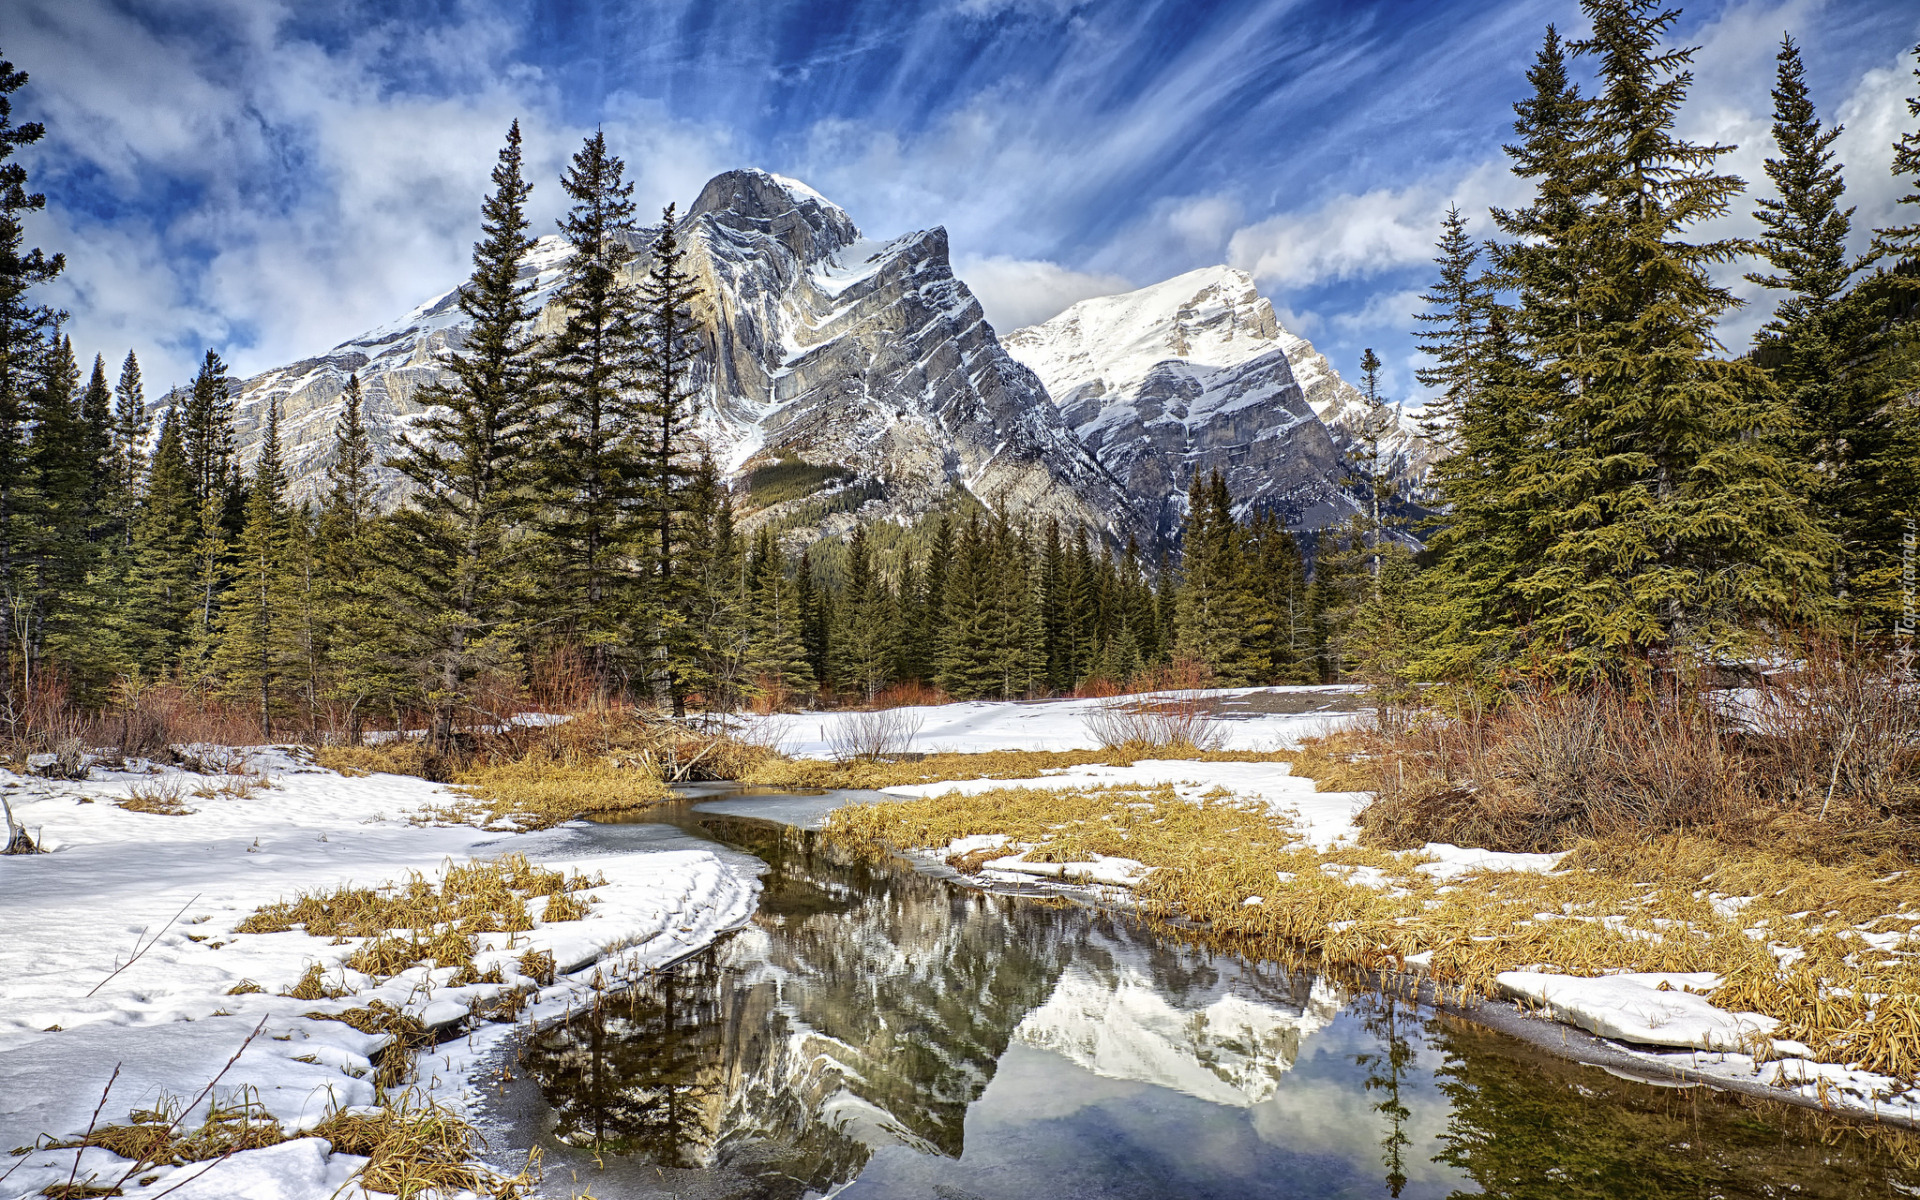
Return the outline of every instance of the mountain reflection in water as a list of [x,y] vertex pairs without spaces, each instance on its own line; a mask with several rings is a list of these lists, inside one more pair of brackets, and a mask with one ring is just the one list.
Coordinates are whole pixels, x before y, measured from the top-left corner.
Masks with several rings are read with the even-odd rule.
[[594,1010],[529,1038],[521,1055],[541,1093],[550,1175],[574,1176],[601,1200],[650,1195],[754,1197],[986,1197],[1515,1196],[1892,1196],[1920,1177],[1897,1165],[1903,1140],[1703,1091],[1653,1088],[1562,1063],[1470,1026],[1434,1019],[1378,994],[1347,995],[1313,976],[1181,944],[1114,913],[968,889],[897,866],[856,860],[802,831],[744,818],[705,817],[706,833],[769,864],[754,924]]

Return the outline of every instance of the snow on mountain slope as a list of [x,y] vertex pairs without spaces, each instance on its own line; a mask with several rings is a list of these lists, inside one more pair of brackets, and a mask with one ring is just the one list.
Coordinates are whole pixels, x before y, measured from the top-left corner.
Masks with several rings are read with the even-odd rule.
[[1186,484],[1193,474],[1221,470],[1241,507],[1273,507],[1293,526],[1312,530],[1341,522],[1359,509],[1346,487],[1347,464],[1296,380],[1273,308],[1243,270],[1220,266],[1196,270],[1136,291],[1081,301],[1049,321],[1014,332],[1005,339],[1008,352],[1039,374],[1079,440],[1140,501],[1157,500],[1154,521],[1160,534],[1172,532],[1184,512]]
[[[1129,499],[1082,450],[1037,379],[1005,353],[968,288],[951,273],[944,229],[936,228],[885,241],[865,240],[849,216],[805,184],[757,170],[735,170],[711,179],[680,221],[691,269],[703,286],[694,313],[707,332],[711,353],[696,372],[699,394],[692,422],[721,470],[737,477],[766,462],[798,460],[851,473],[749,520],[800,523],[800,538],[843,532],[857,520],[914,518],[961,487],[996,509],[1090,525],[1123,536],[1142,531]],[[241,461],[256,456],[270,396],[280,398],[292,498],[318,498],[348,375],[361,376],[367,424],[383,457],[423,411],[420,389],[447,377],[442,358],[460,345],[466,323],[451,289],[406,315],[322,354],[245,380],[235,410]],[[569,249],[559,237],[540,238],[526,268],[544,305],[558,286]],[[380,469],[381,502],[398,503],[407,484],[397,471]],[[536,324],[536,333],[551,332],[560,316],[548,305]],[[632,273],[645,272],[651,255],[643,245]]]

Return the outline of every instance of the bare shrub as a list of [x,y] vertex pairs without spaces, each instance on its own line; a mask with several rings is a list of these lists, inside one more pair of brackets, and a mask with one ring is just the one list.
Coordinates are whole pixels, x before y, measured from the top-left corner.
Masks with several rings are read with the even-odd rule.
[[909,707],[849,711],[827,729],[828,751],[835,761],[843,763],[856,760],[875,761],[908,753],[924,722],[924,714],[917,709]]
[[1211,695],[1202,692],[1180,691],[1116,697],[1103,701],[1089,710],[1083,719],[1085,729],[1103,749],[1150,747],[1176,749],[1215,750],[1225,745],[1225,731],[1212,714]]
[[1895,655],[1868,648],[1856,649],[1830,642],[1818,642],[1799,647],[1797,669],[1769,680],[1750,705],[1753,729],[1776,742],[1784,761],[1792,767],[1787,784],[1801,803],[1817,801],[1822,817],[1829,813],[1837,796],[1844,802],[1911,807],[1920,799],[1915,790],[1916,759],[1920,759],[1920,687]]
[[1401,730],[1348,730],[1307,748],[1302,775],[1346,774],[1341,785],[1375,791],[1378,798],[1360,816],[1370,841],[1393,847],[1440,841],[1522,851],[1562,849],[1585,837],[1641,838],[1671,832],[1702,833],[1726,844],[1774,844],[1820,858],[1889,850],[1910,857],[1920,853],[1920,694],[1893,658],[1821,644],[1799,647],[1794,672],[1750,693],[1713,692],[1687,681],[1685,673],[1663,672],[1636,686],[1603,681],[1581,688],[1523,687],[1492,708],[1469,705],[1444,718],[1434,714]]
[[115,802],[117,807],[130,811],[159,815],[180,816],[190,815],[194,811],[186,805],[184,791],[178,776],[166,776],[155,780],[130,785],[127,798]]

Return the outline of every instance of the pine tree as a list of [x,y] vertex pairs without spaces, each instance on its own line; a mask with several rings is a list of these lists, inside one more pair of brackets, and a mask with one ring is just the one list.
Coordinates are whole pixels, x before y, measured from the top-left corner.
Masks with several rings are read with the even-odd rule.
[[874,565],[867,525],[856,525],[848,544],[847,579],[837,611],[840,623],[834,642],[838,660],[835,671],[838,678],[859,689],[869,703],[891,680],[891,668],[895,653],[894,601],[886,582]]
[[625,278],[634,258],[632,185],[623,181],[623,160],[607,153],[604,134],[597,131],[574,156],[560,186],[575,203],[560,225],[572,251],[556,301],[566,316],[542,350],[552,410],[553,438],[541,456],[548,503],[542,510],[541,530],[556,552],[559,582],[569,595],[564,608],[567,632],[584,650],[601,689],[614,684],[614,659],[633,643],[629,563],[635,554],[645,485],[640,394],[644,341],[639,319],[640,294]]
[[1183,574],[1175,609],[1175,654],[1205,663],[1229,687],[1268,681],[1271,673],[1270,644],[1274,626],[1273,612],[1256,588],[1245,532],[1233,515],[1231,498],[1222,475],[1216,471],[1205,482],[1196,474],[1190,486],[1187,524],[1182,536]]
[[452,745],[456,713],[468,703],[474,679],[511,661],[526,618],[523,565],[529,546],[520,529],[529,510],[530,443],[538,424],[536,371],[530,348],[533,282],[520,276],[530,245],[525,206],[531,187],[521,176],[521,134],[515,121],[492,174],[494,190],[483,203],[483,239],[475,245],[473,275],[459,293],[459,308],[472,325],[463,348],[443,360],[454,381],[423,388],[419,399],[431,407],[402,444],[392,464],[418,486],[409,504],[384,526],[391,534],[384,547],[394,620],[431,716],[430,743],[434,753],[445,754]]
[[87,465],[89,478],[87,500],[91,539],[99,540],[105,536],[110,493],[114,480],[112,392],[107,382],[103,356],[97,354],[80,407],[79,416],[82,427],[82,455]]
[[1440,267],[1438,283],[1420,298],[1427,308],[1414,316],[1422,325],[1416,345],[1433,363],[1415,372],[1419,383],[1440,393],[1426,404],[1421,433],[1438,444],[1450,446],[1476,389],[1476,371],[1490,300],[1487,281],[1478,268],[1479,247],[1467,233],[1467,219],[1456,206],[1450,206],[1444,222],[1435,262]]
[[[1920,210],[1915,210],[1913,222],[1875,230],[1874,249],[1877,255],[1887,257],[1901,264],[1920,264]],[[1897,202],[1902,205],[1920,206],[1920,128],[1905,131],[1894,143],[1891,171],[1896,178],[1911,177],[1906,193]],[[1902,272],[1901,290],[1906,293],[1909,307],[1905,319],[1911,319],[1913,293],[1920,292],[1920,273]],[[1909,118],[1920,119],[1920,94],[1905,100]],[[1913,50],[1916,59],[1920,59],[1920,45]],[[1920,80],[1920,65],[1912,73]],[[0,64],[0,75],[6,68]]]
[[815,680],[802,635],[802,609],[795,581],[789,579],[773,542],[771,531],[764,527],[757,534],[751,571],[753,620],[753,670],[759,688],[772,693],[768,698],[779,704],[803,702],[813,696]]
[[26,686],[51,653],[83,669],[92,646],[94,597],[89,588],[95,545],[89,538],[91,475],[87,431],[82,412],[84,395],[70,339],[61,336],[44,345],[39,380],[29,396],[33,430],[27,448],[27,486],[22,507],[26,520],[22,542],[31,568],[16,603],[20,630],[19,660]]
[[[1522,493],[1553,540],[1544,561],[1519,584],[1541,607],[1540,632],[1576,660],[1589,662],[1724,638],[1743,613],[1800,611],[1821,591],[1826,537],[1807,519],[1791,491],[1789,470],[1759,437],[1774,424],[1777,397],[1757,367],[1714,359],[1714,322],[1736,302],[1708,273],[1746,250],[1741,241],[1687,241],[1689,228],[1723,213],[1744,184],[1713,169],[1726,148],[1688,143],[1671,132],[1692,77],[1685,69],[1693,51],[1658,48],[1675,15],[1644,0],[1583,0],[1594,31],[1574,49],[1597,60],[1601,90],[1587,107],[1579,150],[1586,198],[1559,248],[1561,264],[1575,263],[1572,300],[1580,321],[1536,321],[1537,353],[1568,385],[1556,398],[1548,435],[1552,450]],[[1541,290],[1565,284],[1555,276]]]
[[12,95],[28,83],[28,75],[0,59],[0,702],[10,702],[14,694],[14,635],[19,616],[15,603],[28,583],[21,560],[28,516],[22,509],[29,483],[28,442],[31,425],[31,395],[39,381],[41,357],[63,314],[33,299],[31,290],[54,280],[64,268],[64,256],[25,246],[25,216],[45,208],[45,195],[28,191],[29,177],[24,165],[14,160],[15,150],[38,143],[46,132],[40,122],[14,123],[11,117]]
[[114,393],[112,449],[114,467],[112,490],[112,525],[123,545],[132,546],[135,518],[146,461],[144,446],[152,422],[147,413],[140,367],[134,352],[130,351],[123,363]]
[[227,698],[252,707],[260,719],[263,741],[273,741],[273,717],[286,709],[284,692],[290,665],[297,661],[299,581],[288,577],[289,519],[284,496],[286,482],[280,447],[280,411],[277,396],[270,398],[263,438],[247,499],[245,525],[236,541],[232,579],[221,601],[218,640],[211,662]]
[[342,411],[336,422],[332,450],[326,470],[326,490],[316,524],[311,555],[315,614],[312,654],[322,661],[314,699],[343,707],[348,744],[360,744],[366,712],[378,702],[394,703],[406,685],[388,650],[393,641],[384,625],[385,606],[373,557],[377,537],[374,469],[377,458],[363,418],[363,393],[357,375],[350,375],[344,390]]
[[1369,573],[1377,581],[1380,573],[1381,547],[1386,535],[1382,514],[1382,504],[1389,492],[1381,457],[1381,443],[1395,423],[1379,393],[1379,373],[1382,363],[1371,348],[1365,348],[1362,359],[1363,394],[1368,405],[1359,435],[1364,451],[1368,488],[1368,538],[1372,551]]
[[678,626],[687,590],[685,581],[676,579],[674,566],[684,528],[678,520],[688,475],[685,423],[695,384],[693,369],[700,342],[691,307],[698,294],[696,281],[685,265],[686,250],[679,241],[673,204],[665,209],[647,275],[639,288],[643,345],[641,368],[644,419],[643,452],[646,458],[645,496],[651,530],[647,587],[644,591],[643,625],[651,646],[650,686],[656,706],[682,709],[682,691],[674,682]]
[[195,606],[193,549],[199,537],[200,507],[193,496],[193,483],[176,414],[170,408],[164,415],[134,534],[133,566],[129,586],[130,617],[125,636],[135,650],[137,664],[153,677],[175,666],[185,652]]
[[1754,283],[1785,292],[1756,346],[1756,360],[1770,367],[1788,409],[1781,454],[1811,472],[1807,483],[1815,513],[1837,539],[1840,553],[1833,566],[1835,589],[1844,595],[1852,578],[1861,529],[1841,511],[1852,507],[1859,485],[1853,461],[1872,439],[1879,404],[1860,405],[1862,389],[1848,386],[1847,362],[1853,348],[1844,345],[1836,307],[1857,267],[1845,250],[1853,208],[1839,208],[1845,187],[1831,147],[1843,127],[1822,128],[1808,91],[1798,48],[1789,36],[1779,51],[1773,131],[1778,156],[1767,159],[1765,168],[1779,195],[1757,199],[1757,218],[1766,232],[1759,249],[1774,271],[1746,275]]
[[217,353],[209,349],[192,384],[181,413],[181,432],[189,469],[193,476],[196,500],[205,505],[223,506],[228,497],[234,452],[232,385],[226,365]]

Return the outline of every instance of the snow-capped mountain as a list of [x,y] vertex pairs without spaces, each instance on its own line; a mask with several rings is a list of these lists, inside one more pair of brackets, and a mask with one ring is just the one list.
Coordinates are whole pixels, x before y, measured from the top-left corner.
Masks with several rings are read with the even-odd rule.
[[[1177,529],[1191,472],[1222,469],[1242,503],[1274,506],[1305,530],[1338,523],[1357,510],[1354,470],[1339,423],[1349,389],[1309,344],[1284,330],[1245,272],[1211,267],[1130,293],[1086,301],[1001,341],[950,264],[945,230],[937,227],[886,240],[865,238],[847,213],[801,182],[751,169],[726,172],[707,183],[679,225],[704,294],[696,310],[713,351],[701,365],[694,425],[742,500],[748,528],[769,522],[801,542],[873,519],[911,520],[961,489],[1008,516],[1055,517],[1154,547]],[[348,374],[361,376],[367,422],[378,449],[388,454],[422,410],[421,388],[446,376],[441,360],[464,334],[452,288],[394,321],[321,354],[247,379],[235,407],[242,462],[254,457],[270,397],[279,396],[293,499],[319,497]],[[558,288],[569,247],[552,235],[539,240],[525,268],[544,305]],[[397,504],[405,479],[382,468],[380,499]],[[538,321],[543,333],[560,320],[550,305]],[[644,245],[634,271],[648,266]]]
[[1157,532],[1170,533],[1184,514],[1186,485],[1195,472],[1221,471],[1239,505],[1275,507],[1293,525],[1312,530],[1341,522],[1359,509],[1344,483],[1347,463],[1325,425],[1316,415],[1295,375],[1284,336],[1317,361],[1324,379],[1338,379],[1306,342],[1282,331],[1271,305],[1244,271],[1219,265],[1198,270],[1131,292],[1081,301],[1045,323],[1016,331],[1006,338],[1007,350],[1037,373],[1081,442],[1142,504],[1151,504]]

